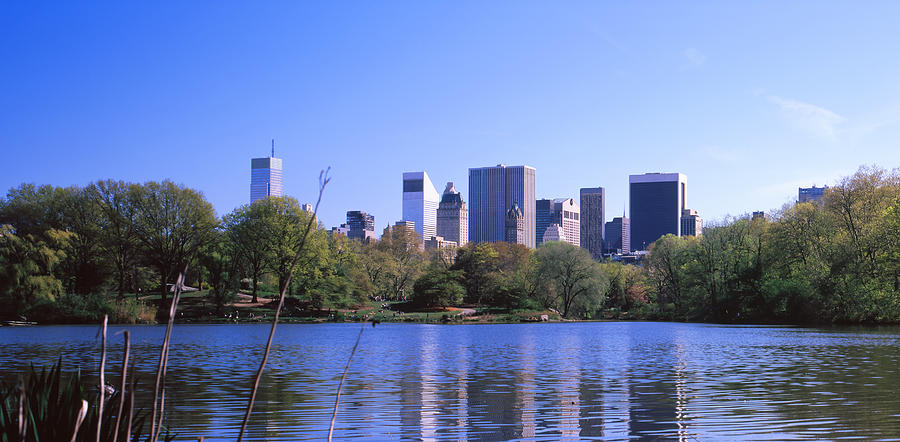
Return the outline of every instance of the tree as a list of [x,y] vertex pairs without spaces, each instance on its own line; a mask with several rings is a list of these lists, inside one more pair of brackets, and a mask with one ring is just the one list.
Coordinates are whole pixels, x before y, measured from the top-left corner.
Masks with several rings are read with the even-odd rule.
[[[278,279],[279,291],[283,288],[291,273],[294,272],[294,278],[300,280],[315,277],[307,272],[318,272],[313,267],[315,261],[319,259],[322,249],[325,245],[324,233],[317,229],[314,221],[311,221],[312,214],[305,212],[295,198],[287,197],[268,197],[256,202],[261,208],[265,212],[263,216],[266,221],[263,226],[267,239],[267,243],[271,250],[267,256],[269,269],[274,272]],[[313,229],[307,234],[307,228]],[[299,246],[305,241],[303,248]]]
[[498,252],[488,243],[471,243],[458,249],[455,263],[451,266],[451,270],[459,270],[463,272],[462,282],[466,290],[465,301],[480,305],[491,292],[496,282],[498,270],[497,266]]
[[113,263],[117,282],[118,298],[123,300],[127,285],[128,275],[136,264],[139,245],[135,230],[136,224],[134,202],[129,196],[130,185],[122,181],[105,180],[91,185],[89,189],[100,208],[100,216],[98,220],[99,232],[99,240],[101,249],[109,261]]
[[548,242],[540,246],[535,252],[540,277],[546,291],[544,299],[546,307],[556,307],[564,318],[577,310],[581,314],[590,313],[592,309],[601,304],[609,283],[599,264],[593,259],[588,251],[564,242]]
[[265,198],[237,208],[231,213],[223,217],[223,224],[226,238],[249,271],[252,282],[252,303],[258,302],[258,281],[265,272],[273,252],[270,233],[276,229],[268,224],[273,223],[275,210],[269,207],[269,198]]
[[437,307],[445,307],[457,305],[461,303],[465,294],[465,289],[459,282],[462,272],[458,270],[454,271],[445,269],[438,265],[433,264],[415,281],[413,292],[413,303],[420,306],[428,308]]
[[388,260],[385,275],[385,280],[389,297],[396,299],[400,299],[411,292],[413,282],[421,272],[425,264],[425,256],[420,247],[421,239],[415,231],[405,226],[390,226],[385,229],[381,239],[376,245]]
[[[367,291],[370,297],[374,298],[387,298],[389,294],[388,286],[386,282],[390,266],[390,260],[387,253],[374,241],[360,245],[360,267],[366,279],[365,284],[361,284]],[[337,234],[337,236],[344,237],[343,235]]]
[[222,314],[224,305],[233,299],[239,287],[239,268],[233,246],[228,240],[225,231],[215,230],[210,240],[202,246],[198,254],[198,259],[201,269],[205,273],[210,286],[209,294],[216,308],[217,314]]
[[[208,242],[217,223],[212,206],[201,194],[191,189],[179,186],[167,180],[160,183],[150,181],[142,185],[132,185],[130,191],[136,213],[135,226],[135,233],[141,244],[144,255],[158,270],[160,279],[161,305],[165,306],[167,299],[167,286],[170,276],[182,270],[200,246]],[[163,308],[159,312],[163,313],[167,310]]]
[[14,317],[25,313],[29,308],[42,301],[52,301],[63,292],[62,282],[53,275],[54,268],[65,258],[65,249],[73,234],[55,229],[50,229],[44,232],[43,239],[31,234],[20,235],[14,234],[11,225],[1,225],[0,230],[0,316]]

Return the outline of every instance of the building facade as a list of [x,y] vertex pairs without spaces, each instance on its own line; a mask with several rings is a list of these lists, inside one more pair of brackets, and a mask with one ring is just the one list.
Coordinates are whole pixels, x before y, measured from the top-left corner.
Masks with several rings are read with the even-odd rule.
[[535,192],[536,170],[528,166],[506,166],[501,164],[495,167],[469,168],[469,242],[497,242],[506,240],[506,214],[514,205],[519,207],[523,217],[525,233],[525,245],[531,248],[535,247],[536,232],[535,215]]
[[437,236],[443,237],[445,241],[450,241],[455,242],[458,246],[463,246],[468,243],[468,210],[466,204],[462,199],[460,194],[455,188],[453,182],[448,182],[437,209]]
[[457,247],[457,243],[454,241],[449,241],[444,238],[440,236],[434,236],[424,242],[425,248],[427,250],[442,249],[444,248]]
[[679,173],[648,173],[646,174],[629,176],[629,190],[631,234],[631,247],[636,250],[647,250],[652,243],[664,235],[669,234],[681,236],[681,218],[685,206],[687,177]]
[[798,203],[811,202],[820,202],[824,197],[825,191],[829,186],[819,187],[814,186],[809,188],[798,188]]
[[349,239],[359,240],[365,242],[375,239],[375,225],[374,216],[362,211],[347,211],[347,223],[348,231],[347,235]]
[[548,226],[543,233],[543,238],[542,243],[547,242],[557,241],[561,241],[565,242],[566,238],[565,233],[563,229],[559,224],[553,223]]
[[599,259],[602,255],[604,247],[605,229],[605,189],[601,187],[594,188],[580,188],[580,246],[590,252],[593,258]]
[[403,173],[402,220],[415,222],[415,230],[421,238],[429,238],[436,235],[436,220],[439,196],[426,172],[409,172]]
[[682,214],[681,225],[681,234],[684,236],[702,236],[702,220],[696,210],[690,209],[684,209]]
[[604,252],[610,254],[627,254],[631,252],[630,229],[630,218],[624,217],[615,217],[612,221],[605,223],[605,229]]
[[505,242],[512,244],[521,244],[526,245],[526,234],[525,219],[521,210],[518,205],[514,203],[512,207],[507,211],[505,225]]
[[255,201],[269,196],[276,197],[280,197],[283,195],[282,176],[282,158],[274,158],[274,149],[272,157],[256,158],[251,159],[251,168],[250,199],[251,203]]
[[556,224],[561,227],[564,233],[564,241],[574,245],[580,248],[580,208],[573,198],[562,198],[550,200],[546,199],[537,200],[535,205],[536,217],[536,225],[537,235],[535,241],[538,246],[544,242],[543,234],[551,224]]

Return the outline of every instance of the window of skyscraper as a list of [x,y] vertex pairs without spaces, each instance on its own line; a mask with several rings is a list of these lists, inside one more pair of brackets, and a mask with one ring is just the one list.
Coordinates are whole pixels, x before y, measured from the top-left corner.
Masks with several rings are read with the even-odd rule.
[[423,192],[423,179],[416,179],[414,180],[403,180],[403,192]]

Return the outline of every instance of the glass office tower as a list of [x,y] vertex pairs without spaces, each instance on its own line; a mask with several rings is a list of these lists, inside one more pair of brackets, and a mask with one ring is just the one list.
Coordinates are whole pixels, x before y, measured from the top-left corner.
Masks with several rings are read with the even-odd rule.
[[535,215],[535,193],[536,169],[528,166],[506,166],[502,164],[495,167],[469,168],[469,242],[500,242],[506,240],[506,214],[515,204],[522,211],[525,233],[525,245],[531,248],[535,247],[536,232]]
[[646,174],[629,176],[630,192],[630,202],[631,246],[634,250],[647,250],[651,244],[662,236],[668,234],[681,235],[681,217],[685,207],[686,185],[687,177],[679,173],[648,173]]

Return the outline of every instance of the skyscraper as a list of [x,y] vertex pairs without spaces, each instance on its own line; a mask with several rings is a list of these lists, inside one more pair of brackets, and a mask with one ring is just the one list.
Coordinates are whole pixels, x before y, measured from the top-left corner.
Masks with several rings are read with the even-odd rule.
[[685,206],[686,184],[687,179],[685,175],[678,173],[645,173],[647,174],[629,176],[630,190],[631,246],[636,250],[647,250],[649,245],[664,235],[671,234],[681,237],[681,218]]
[[525,244],[526,240],[525,235],[525,219],[518,204],[514,203],[512,207],[507,211],[506,218],[506,235],[505,242],[512,244]]
[[681,225],[681,234],[684,236],[702,236],[702,220],[696,210],[692,209],[684,209],[682,214]]
[[502,164],[495,167],[469,168],[469,242],[497,242],[506,240],[505,229],[507,211],[516,204],[522,212],[525,232],[525,245],[532,248],[535,246],[536,231],[535,218],[535,192],[536,170],[528,166],[506,166]]
[[590,252],[595,259],[599,259],[602,255],[604,247],[603,241],[605,237],[605,189],[602,187],[594,188],[580,188],[580,246]]
[[374,216],[362,211],[347,211],[347,225],[349,229],[347,235],[349,239],[354,239],[366,242],[375,238],[374,228],[375,228]]
[[819,187],[814,186],[809,188],[798,188],[798,203],[809,202],[820,202],[824,197],[825,191],[829,186]]
[[447,241],[452,241],[457,243],[460,247],[465,245],[468,241],[468,212],[466,204],[462,199],[460,194],[455,188],[453,182],[448,182],[438,207],[437,212],[437,236],[442,237]]
[[549,200],[545,199],[536,201],[536,245],[539,246],[544,242],[543,236],[548,227],[555,224],[562,228],[564,236],[560,239],[578,247],[580,246],[580,208],[573,198],[558,198],[560,199]]
[[626,254],[631,252],[630,230],[630,218],[624,217],[615,217],[612,221],[605,223],[605,232],[604,247],[605,253],[624,253]]
[[437,210],[440,198],[427,174],[423,172],[403,172],[403,188],[402,219],[415,222],[415,230],[424,240],[436,235],[436,224]]
[[251,168],[250,199],[251,203],[257,200],[270,196],[279,197],[283,195],[282,180],[282,159],[274,157],[274,140],[273,142],[272,152],[270,157],[258,158],[251,159]]

